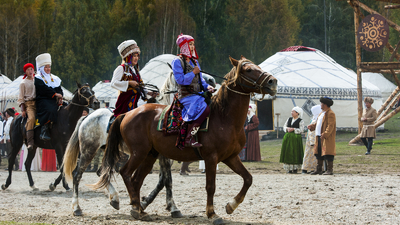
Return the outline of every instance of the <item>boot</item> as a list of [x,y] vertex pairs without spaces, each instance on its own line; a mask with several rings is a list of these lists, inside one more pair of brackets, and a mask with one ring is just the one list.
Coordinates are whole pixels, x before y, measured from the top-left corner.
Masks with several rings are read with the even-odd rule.
[[27,142],[28,146],[27,147],[28,151],[32,151],[33,150],[34,142],[34,130],[29,130],[29,132],[28,130],[26,134],[27,138]]
[[325,175],[333,175],[333,161],[328,161],[327,171],[324,173],[322,174]]
[[51,139],[50,135],[49,134],[49,123],[45,124],[44,124],[41,129],[40,139],[46,141],[50,141]]
[[193,148],[203,147],[201,146],[203,145],[196,141],[194,136],[195,136],[200,128],[200,125],[202,124],[192,123],[193,124],[189,124],[186,137],[185,140],[185,147],[195,147]]
[[309,174],[312,175],[321,175],[322,173],[323,160],[319,160],[318,158],[317,162],[317,166],[315,171]]

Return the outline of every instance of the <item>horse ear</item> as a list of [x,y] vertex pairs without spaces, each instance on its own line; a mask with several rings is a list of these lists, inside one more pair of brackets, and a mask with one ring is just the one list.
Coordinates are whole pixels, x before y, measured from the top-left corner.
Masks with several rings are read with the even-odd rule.
[[242,54],[241,56],[241,60],[246,60],[246,59]]
[[229,57],[229,58],[231,62],[232,65],[236,67],[238,66],[238,60],[235,59],[230,56]]
[[80,88],[81,88],[81,84],[80,83],[76,81],[77,87]]

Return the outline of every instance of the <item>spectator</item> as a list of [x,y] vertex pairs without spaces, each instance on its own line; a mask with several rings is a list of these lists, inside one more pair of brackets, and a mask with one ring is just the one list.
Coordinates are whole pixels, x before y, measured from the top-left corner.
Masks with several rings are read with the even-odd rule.
[[[309,130],[307,134],[306,145],[303,161],[302,170],[302,174],[307,174],[307,171],[314,171],[317,165],[317,160],[314,154],[315,135],[315,131],[311,131]],[[320,105],[316,105],[311,108],[311,110],[313,117],[310,124],[315,123],[318,116],[321,112],[321,107]]]
[[[6,145],[7,156],[8,158],[10,157],[12,152],[12,148],[10,138],[10,129],[13,118],[15,114],[15,112],[12,108],[8,108],[5,112],[5,113],[7,120],[6,124],[4,128],[4,142]],[[17,156],[15,159],[15,165],[14,170],[18,170],[19,167],[18,158]]]
[[370,97],[365,97],[364,102],[366,107],[363,111],[362,118],[361,116],[361,120],[363,123],[363,127],[361,133],[361,139],[366,147],[368,151],[364,154],[366,155],[370,155],[372,149],[373,139],[376,138],[376,134],[375,129],[374,122],[377,118],[377,111],[372,107],[370,106],[373,104],[374,100]]
[[247,125],[244,128],[246,135],[246,161],[261,161],[260,147],[259,138],[259,133],[258,129],[259,121],[258,117],[256,115],[256,105],[254,104],[250,104],[249,107],[247,117],[247,122],[246,120]]
[[285,123],[283,129],[286,133],[283,139],[280,158],[280,162],[284,163],[283,168],[289,173],[296,173],[301,167],[303,160],[303,147],[301,134],[304,129],[304,121],[301,119],[303,112],[302,108],[296,106],[292,109],[291,113],[292,117],[289,117]]

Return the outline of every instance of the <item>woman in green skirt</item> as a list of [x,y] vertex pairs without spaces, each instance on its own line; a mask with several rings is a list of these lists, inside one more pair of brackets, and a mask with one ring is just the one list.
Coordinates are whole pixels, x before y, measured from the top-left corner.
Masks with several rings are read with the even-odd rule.
[[283,139],[280,158],[280,163],[284,163],[283,168],[289,173],[297,173],[297,171],[301,169],[304,154],[301,134],[304,130],[304,122],[301,118],[304,110],[297,106],[292,109],[291,113],[292,117],[288,118],[284,125],[283,129],[286,133]]

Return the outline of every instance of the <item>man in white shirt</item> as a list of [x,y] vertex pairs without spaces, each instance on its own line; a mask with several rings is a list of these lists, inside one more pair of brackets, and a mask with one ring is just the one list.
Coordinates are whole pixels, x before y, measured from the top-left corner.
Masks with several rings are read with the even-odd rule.
[[323,160],[327,160],[327,171],[323,175],[333,175],[333,161],[336,154],[336,147],[335,143],[336,131],[336,119],[335,114],[330,108],[333,104],[333,100],[328,97],[321,97],[320,99],[322,112],[318,116],[316,123],[311,124],[307,127],[312,131],[315,130],[316,139],[315,140],[314,154],[317,159],[317,167],[315,171],[310,175],[322,174],[322,168]]

